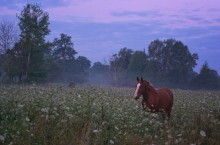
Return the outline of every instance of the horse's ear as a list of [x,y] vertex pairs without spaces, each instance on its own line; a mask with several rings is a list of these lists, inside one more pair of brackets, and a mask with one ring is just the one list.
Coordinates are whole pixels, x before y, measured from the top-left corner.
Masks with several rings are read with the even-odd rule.
[[141,76],[141,82],[143,82],[143,78]]
[[138,78],[140,77],[135,78],[137,79],[137,81],[141,80]]

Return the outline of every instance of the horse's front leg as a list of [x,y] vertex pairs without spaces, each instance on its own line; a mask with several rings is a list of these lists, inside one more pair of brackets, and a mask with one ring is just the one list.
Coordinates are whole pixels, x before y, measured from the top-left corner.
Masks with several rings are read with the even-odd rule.
[[145,110],[146,110],[147,106],[147,105],[144,99],[142,99],[142,109]]

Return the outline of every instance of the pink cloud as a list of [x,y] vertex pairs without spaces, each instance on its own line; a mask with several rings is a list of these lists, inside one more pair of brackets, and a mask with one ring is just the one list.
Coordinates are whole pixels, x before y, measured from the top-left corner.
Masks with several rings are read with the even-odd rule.
[[[69,1],[69,5],[65,6],[49,8],[45,10],[50,13],[51,20],[60,21],[73,21],[77,20],[82,21],[88,21],[105,23],[114,22],[144,22],[149,23],[153,21],[157,21],[164,25],[171,26],[176,28],[186,26],[197,26],[195,27],[203,26],[203,24],[201,25],[200,21],[189,19],[189,16],[193,15],[204,21],[208,22],[209,25],[220,25],[220,23],[212,20],[219,19],[220,13],[220,3],[216,0],[211,0],[207,1],[203,0],[168,0],[135,0],[137,1],[131,0],[86,0],[82,1],[77,0],[73,1]],[[146,13],[146,15],[128,15],[116,16],[112,14],[116,13],[120,13],[122,12]],[[155,14],[151,15],[153,11]]]
[[10,9],[6,7],[0,7],[0,15],[3,16],[15,16],[16,14],[17,12],[18,14],[18,11],[14,9]]

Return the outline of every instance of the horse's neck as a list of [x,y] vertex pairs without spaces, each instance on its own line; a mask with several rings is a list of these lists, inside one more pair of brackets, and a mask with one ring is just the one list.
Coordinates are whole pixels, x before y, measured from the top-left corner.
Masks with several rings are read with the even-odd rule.
[[149,98],[154,96],[155,97],[157,93],[156,89],[154,88],[149,84],[147,83],[149,82],[145,82],[146,88],[147,89],[145,94],[143,96],[144,100],[150,99]]
[[148,89],[151,93],[157,93],[156,89],[148,82],[145,82],[146,85]]

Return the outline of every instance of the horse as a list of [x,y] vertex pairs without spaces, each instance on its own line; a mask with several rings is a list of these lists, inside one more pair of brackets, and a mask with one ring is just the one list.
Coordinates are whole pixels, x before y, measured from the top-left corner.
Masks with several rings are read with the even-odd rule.
[[173,104],[174,96],[171,90],[168,88],[155,89],[150,82],[147,81],[142,78],[142,76],[140,80],[137,76],[137,86],[134,95],[134,99],[137,100],[141,95],[143,96],[142,101],[142,109],[145,110],[146,110],[147,107],[150,111],[151,112],[155,113],[157,112],[161,112],[164,119],[169,119],[170,117],[171,112]]

